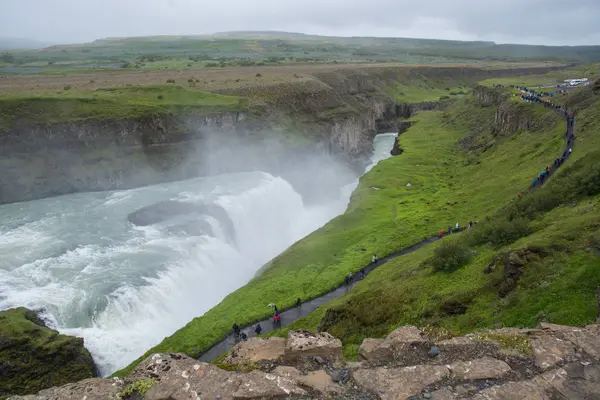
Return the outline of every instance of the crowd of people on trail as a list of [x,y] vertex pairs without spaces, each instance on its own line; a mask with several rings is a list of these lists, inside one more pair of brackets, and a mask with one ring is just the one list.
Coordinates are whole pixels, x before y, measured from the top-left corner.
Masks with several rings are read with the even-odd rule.
[[521,91],[520,99],[527,102],[533,102],[541,104],[547,108],[551,108],[559,110],[564,110],[563,105],[556,104],[551,101],[547,99],[542,98],[542,94],[543,95],[547,93],[551,95],[551,92],[536,92],[535,90],[531,90],[527,88],[519,88]]
[[[234,323],[232,327],[232,331],[235,343],[242,341],[246,341],[248,338],[247,334],[241,330],[237,323]],[[281,314],[277,306],[273,302],[267,306],[273,308],[273,314],[271,317],[271,319],[275,328],[281,327]],[[254,333],[258,336],[264,331],[260,323],[255,326]],[[295,304],[295,307],[300,308],[302,305],[302,299],[298,297]]]
[[494,84],[493,87],[496,88],[504,88],[508,87],[519,90],[523,92],[527,92],[538,95],[540,97],[554,97],[559,95],[568,93],[568,90],[564,89],[560,89],[561,85],[557,85],[555,90],[550,91],[546,90],[540,91],[533,90],[529,88],[524,86],[512,85]]
[[566,119],[567,128],[564,136],[566,141],[566,147],[563,152],[561,156],[555,159],[553,164],[553,168],[547,167],[539,172],[532,180],[532,186],[543,185],[544,183],[551,174],[554,171],[562,165],[567,158],[571,155],[572,151],[572,146],[574,142],[575,138],[573,127],[574,127],[574,121],[575,117],[574,114],[570,114],[567,110],[564,110],[565,119]]
[[[462,230],[467,229],[467,230],[471,229],[474,224],[473,221],[469,221],[466,228],[461,229],[459,223],[457,222],[454,227],[452,225],[448,226],[447,233],[448,235],[459,232]],[[440,238],[443,237],[445,231],[443,229],[439,231],[438,235]]]

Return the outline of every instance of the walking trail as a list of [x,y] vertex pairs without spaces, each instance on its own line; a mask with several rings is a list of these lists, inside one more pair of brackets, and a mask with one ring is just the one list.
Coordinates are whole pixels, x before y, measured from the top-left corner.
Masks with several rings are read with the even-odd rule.
[[[307,316],[320,306],[324,305],[333,300],[341,297],[350,291],[359,281],[356,276],[352,283],[343,285],[323,295],[301,304],[299,307],[296,307],[280,312],[281,318],[281,323],[276,325],[272,322],[271,318],[260,321],[248,326],[241,328],[241,332],[244,332],[249,338],[257,336],[254,330],[256,325],[260,324],[262,328],[261,335],[288,325],[303,317]],[[429,244],[441,239],[440,235],[436,235],[419,243],[397,252],[391,254],[378,260],[376,263],[372,263],[363,268],[364,276],[366,276],[375,269],[393,259],[413,252]],[[199,357],[199,361],[208,362],[212,361],[226,352],[237,343],[233,334],[229,334],[227,337],[213,346]],[[564,138],[567,142],[564,152],[566,152],[565,161],[569,156],[568,150],[574,146],[574,123],[570,125],[567,118],[567,133]],[[554,173],[555,167],[545,181]],[[566,113],[561,108],[560,113]],[[465,230],[463,228],[458,231]]]

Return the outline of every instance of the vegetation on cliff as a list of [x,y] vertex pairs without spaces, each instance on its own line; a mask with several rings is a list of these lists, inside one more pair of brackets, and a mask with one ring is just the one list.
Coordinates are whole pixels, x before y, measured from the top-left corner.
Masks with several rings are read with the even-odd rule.
[[243,110],[247,108],[247,102],[236,96],[216,94],[172,85],[151,85],[149,86],[128,86],[112,88],[105,88],[89,91],[73,91],[67,86],[61,91],[53,94],[33,95],[12,94],[0,96],[0,131],[10,129],[16,125],[48,125],[64,122],[76,122],[84,120],[110,120],[135,119],[173,115],[204,115]]
[[43,389],[61,385],[95,376],[95,366],[90,354],[83,345],[83,339],[62,335],[55,331],[46,327],[44,323],[37,317],[36,313],[25,308],[17,308],[0,312],[0,397],[15,394],[28,394],[35,393]]
[[[541,322],[580,325],[593,322],[596,315],[596,287],[600,281],[600,263],[598,259],[600,238],[600,157],[598,133],[600,129],[600,92],[589,87],[567,98],[570,109],[578,111],[576,140],[573,156],[541,189],[525,191],[525,196],[518,196],[518,190],[525,190],[530,180],[522,176],[522,184],[512,186],[515,192],[510,202],[498,202],[498,190],[487,190],[484,183],[472,182],[477,190],[485,190],[489,197],[487,201],[502,206],[470,230],[389,262],[371,274],[346,296],[318,310],[307,318],[296,322],[289,328],[323,329],[343,339],[347,355],[354,355],[363,338],[371,336],[383,336],[391,327],[409,323],[431,326],[458,333],[493,327],[512,326],[531,327]],[[537,172],[524,161],[529,155],[539,154],[540,169],[551,164],[561,149],[544,148],[538,143],[550,143],[560,139],[556,134],[545,130],[533,135],[521,131],[477,157],[481,171],[496,170],[494,180],[503,179],[499,174],[519,176],[523,169],[532,177]],[[438,250],[450,244],[472,251],[473,260],[451,273],[436,272],[432,263]],[[414,127],[400,141],[409,152],[411,147],[404,142],[414,133]],[[541,106],[529,104],[540,112]],[[470,204],[477,206],[477,197]],[[492,165],[494,158],[501,162]]]
[[[505,283],[501,262],[489,275],[482,272],[492,258],[509,251],[506,243],[489,243],[474,234],[501,222],[483,222],[486,216],[496,214],[508,204],[516,201],[540,169],[552,164],[563,148],[564,120],[558,112],[532,103],[521,109],[530,120],[530,130],[507,129],[500,136],[495,116],[497,105],[482,105],[469,95],[443,111],[422,112],[413,117],[413,126],[399,138],[403,154],[382,162],[362,178],[346,213],[292,246],[265,266],[261,275],[227,297],[213,309],[193,321],[150,351],[181,351],[196,356],[229,332],[232,323],[247,324],[269,315],[268,302],[274,302],[282,308],[291,307],[297,298],[312,298],[342,283],[346,275],[368,264],[372,253],[382,256],[401,250],[459,222],[463,227],[470,221],[481,221],[466,243],[464,234],[440,242],[459,240],[469,247],[473,257],[465,257],[455,272],[433,272],[431,259],[437,246],[429,246],[388,263],[371,275],[347,296],[293,324],[291,328],[326,328],[343,338],[348,353],[352,354],[366,335],[377,336],[402,323],[430,324],[461,332],[498,325],[532,325],[541,319],[574,324],[591,321],[593,306],[594,256],[582,249],[578,257],[570,257],[560,248],[555,258],[552,252],[553,238],[582,228],[572,216],[584,212],[594,215],[594,203],[577,205],[582,208],[551,211],[568,213],[559,217],[551,214],[523,224],[522,217],[502,229],[508,231],[505,237],[519,240],[516,254],[532,265],[521,278],[530,287],[509,290],[510,296],[499,296],[500,291],[508,290],[513,283]],[[594,148],[598,126],[578,131],[577,151],[582,155]],[[552,305],[548,305],[549,287],[564,294]],[[553,180],[568,174],[576,160],[574,156]],[[593,119],[582,111],[578,125]],[[535,244],[534,238],[543,238],[549,243]],[[530,243],[518,237],[529,234]],[[567,289],[581,282],[577,290]],[[553,190],[550,184],[544,191]]]

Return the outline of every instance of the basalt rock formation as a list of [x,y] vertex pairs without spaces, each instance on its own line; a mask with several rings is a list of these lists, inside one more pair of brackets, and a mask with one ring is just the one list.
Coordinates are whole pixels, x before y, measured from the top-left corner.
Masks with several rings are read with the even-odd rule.
[[503,399],[600,399],[600,325],[577,327],[542,324],[536,329],[505,328],[457,337],[445,337],[442,333],[410,326],[400,327],[383,339],[365,339],[359,350],[359,362],[343,361],[341,341],[326,333],[290,332],[288,338],[252,339],[238,344],[216,366],[200,362],[181,354],[155,354],[146,360],[126,379],[93,379],[43,391],[36,395],[10,398],[14,400],[65,400],[136,399],[159,400],[208,399],[296,399],[415,400],[420,398],[439,400],[466,399],[486,400]]

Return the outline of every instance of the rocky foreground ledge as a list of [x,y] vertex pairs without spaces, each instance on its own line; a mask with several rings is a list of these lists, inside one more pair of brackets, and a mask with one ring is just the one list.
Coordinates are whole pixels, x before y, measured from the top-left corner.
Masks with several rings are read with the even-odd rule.
[[362,400],[431,399],[437,400],[468,399],[486,400],[495,399],[600,399],[600,325],[590,325],[584,328],[543,324],[537,329],[507,328],[451,338],[434,331],[424,331],[412,326],[398,328],[383,339],[365,339],[359,350],[359,362],[343,361],[341,341],[326,333],[290,332],[287,338],[253,339],[240,343],[216,365],[203,363],[181,354],[156,354],[146,360],[126,379],[91,379],[43,391],[36,395],[10,398],[14,400],[72,400],[137,399],[155,400],[214,399],[352,399]]

